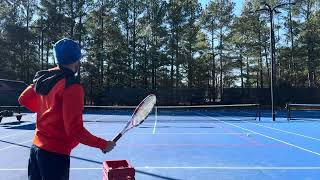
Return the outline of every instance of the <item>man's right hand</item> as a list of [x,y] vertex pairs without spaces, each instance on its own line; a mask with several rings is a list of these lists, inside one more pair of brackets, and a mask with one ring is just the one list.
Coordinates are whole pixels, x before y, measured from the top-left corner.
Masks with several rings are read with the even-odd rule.
[[116,145],[116,143],[112,141],[107,141],[107,147],[101,151],[104,153],[110,152]]

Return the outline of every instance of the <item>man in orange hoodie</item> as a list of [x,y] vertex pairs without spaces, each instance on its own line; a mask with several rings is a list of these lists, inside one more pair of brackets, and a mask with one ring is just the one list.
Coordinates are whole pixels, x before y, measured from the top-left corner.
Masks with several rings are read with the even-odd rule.
[[78,69],[81,56],[81,50],[78,43],[70,39],[64,38],[56,43],[53,49],[56,61],[58,62],[58,67],[51,69],[37,72],[33,81],[33,84],[26,88],[19,98],[19,103],[33,112],[37,112],[37,117],[35,135],[33,139],[33,144],[30,151],[30,155],[28,167],[28,174],[29,180],[69,180],[70,158],[71,150],[81,143],[93,147],[101,149],[103,153],[111,151],[116,144],[112,141],[107,141],[93,135],[84,128],[83,123],[82,115],[84,103],[84,91],[79,81],[74,76]]

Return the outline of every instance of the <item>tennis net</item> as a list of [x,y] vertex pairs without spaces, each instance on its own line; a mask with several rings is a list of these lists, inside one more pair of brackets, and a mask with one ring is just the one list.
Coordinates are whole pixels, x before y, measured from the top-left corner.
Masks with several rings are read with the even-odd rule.
[[[260,104],[234,104],[232,105],[209,105],[187,106],[155,106],[148,118],[156,120],[159,122],[170,122],[174,123],[181,122],[201,122],[224,121],[255,121],[260,120]],[[84,121],[91,122],[89,121],[98,122],[119,122],[128,121],[131,115],[136,107],[134,106],[85,106],[84,111]],[[153,121],[146,121],[149,122],[155,122]]]
[[290,120],[320,120],[320,111],[319,113],[320,108],[320,104],[288,104],[286,105],[287,115],[287,119]]

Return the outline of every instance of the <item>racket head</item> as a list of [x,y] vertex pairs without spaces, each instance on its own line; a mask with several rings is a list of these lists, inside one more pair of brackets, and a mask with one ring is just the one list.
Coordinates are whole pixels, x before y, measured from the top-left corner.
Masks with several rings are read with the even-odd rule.
[[156,96],[153,94],[149,94],[145,99],[141,101],[139,105],[137,106],[132,115],[130,126],[134,127],[137,126],[143,122],[148,116],[152,110],[154,106],[156,103]]
[[144,122],[144,121],[148,116],[156,103],[156,97],[154,94],[150,94],[143,100],[140,103],[135,109],[133,113],[130,122],[129,120],[127,124],[125,127],[113,140],[113,142],[117,142],[122,136],[125,133],[129,130],[139,125]]

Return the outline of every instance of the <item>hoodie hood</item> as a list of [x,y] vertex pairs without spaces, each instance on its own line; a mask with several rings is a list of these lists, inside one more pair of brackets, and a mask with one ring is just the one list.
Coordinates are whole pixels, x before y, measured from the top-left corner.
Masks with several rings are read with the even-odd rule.
[[54,69],[38,71],[35,76],[33,80],[34,86],[34,88],[37,94],[42,95],[47,95],[50,91],[56,84],[56,83],[62,79],[66,79],[66,86],[67,88],[71,81],[72,83],[70,84],[73,84],[76,80],[76,78],[74,76],[75,73],[71,70],[63,67],[58,67],[60,68],[54,68]]

